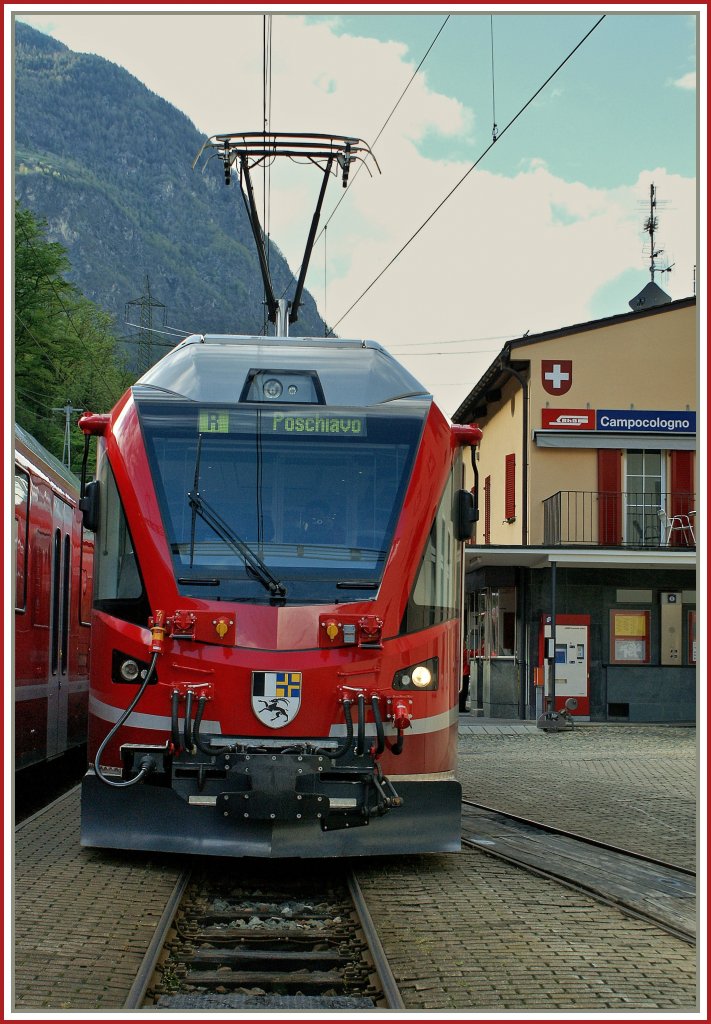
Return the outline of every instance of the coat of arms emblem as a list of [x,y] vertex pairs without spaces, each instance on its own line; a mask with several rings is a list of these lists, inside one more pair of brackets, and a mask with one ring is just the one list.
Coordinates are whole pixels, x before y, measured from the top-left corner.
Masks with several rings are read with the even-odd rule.
[[271,728],[278,729],[288,725],[295,717],[300,707],[302,676],[300,672],[252,672],[252,693],[251,700],[252,708],[259,721]]
[[542,386],[546,392],[552,395],[559,396],[568,392],[572,385],[572,360],[544,360],[542,362],[541,372]]

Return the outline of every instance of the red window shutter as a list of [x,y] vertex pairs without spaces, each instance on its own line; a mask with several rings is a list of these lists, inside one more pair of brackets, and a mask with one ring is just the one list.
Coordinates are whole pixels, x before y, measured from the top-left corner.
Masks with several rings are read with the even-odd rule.
[[598,544],[608,546],[622,545],[622,505],[621,482],[621,449],[598,449]]
[[[686,515],[695,508],[694,481],[694,452],[671,450],[670,459],[671,492],[668,512],[671,516],[678,515]],[[682,531],[672,531],[670,541],[673,546],[681,546],[689,542]]]
[[484,543],[489,545],[490,541],[491,511],[491,477],[487,476],[484,481]]
[[505,459],[505,518],[507,521],[515,519],[515,473],[516,459],[515,454],[508,454]]

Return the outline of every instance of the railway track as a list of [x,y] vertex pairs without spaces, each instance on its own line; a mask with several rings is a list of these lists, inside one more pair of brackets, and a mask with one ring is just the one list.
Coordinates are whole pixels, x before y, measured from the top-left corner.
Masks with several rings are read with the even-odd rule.
[[219,863],[184,873],[175,888],[124,1008],[128,1009],[181,1010],[251,1009],[292,1010],[405,1009],[353,872],[339,867],[333,868],[293,861],[254,867]]
[[462,802],[462,844],[481,850],[616,906],[625,913],[647,921],[692,945],[696,943],[696,876],[693,871],[650,858],[470,801]]

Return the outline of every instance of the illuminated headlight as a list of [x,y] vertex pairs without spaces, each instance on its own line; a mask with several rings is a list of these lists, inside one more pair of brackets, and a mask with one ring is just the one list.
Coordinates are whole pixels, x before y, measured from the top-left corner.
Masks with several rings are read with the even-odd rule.
[[283,390],[282,385],[277,379],[271,378],[264,383],[263,392],[265,397],[272,400],[277,399],[281,396]]
[[411,678],[414,685],[419,688],[427,688],[430,684],[432,680],[432,674],[428,668],[424,665],[418,665],[413,669]]
[[402,690],[433,690],[438,689],[438,658],[431,658],[411,666],[396,673],[393,680],[393,689]]

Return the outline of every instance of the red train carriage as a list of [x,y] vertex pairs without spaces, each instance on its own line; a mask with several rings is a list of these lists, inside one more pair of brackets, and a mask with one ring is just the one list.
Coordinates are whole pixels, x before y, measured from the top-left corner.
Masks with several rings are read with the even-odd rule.
[[82,841],[83,845],[232,856],[308,857],[458,850],[461,789],[455,777],[461,650],[462,541],[471,534],[476,513],[471,493],[463,489],[463,452],[478,441],[477,427],[451,427],[425,390],[380,346],[371,342],[276,337],[190,336],[147,372],[108,415],[84,414],[79,425],[99,440],[97,479],[88,484],[82,503],[86,524],[96,531],[89,756],[92,763],[82,785]]
[[14,511],[15,581],[15,623],[14,646],[15,684],[15,768],[20,769],[49,760],[86,743],[87,730],[93,538],[89,533],[82,553],[82,523],[78,507],[79,480],[28,433],[15,424]]

